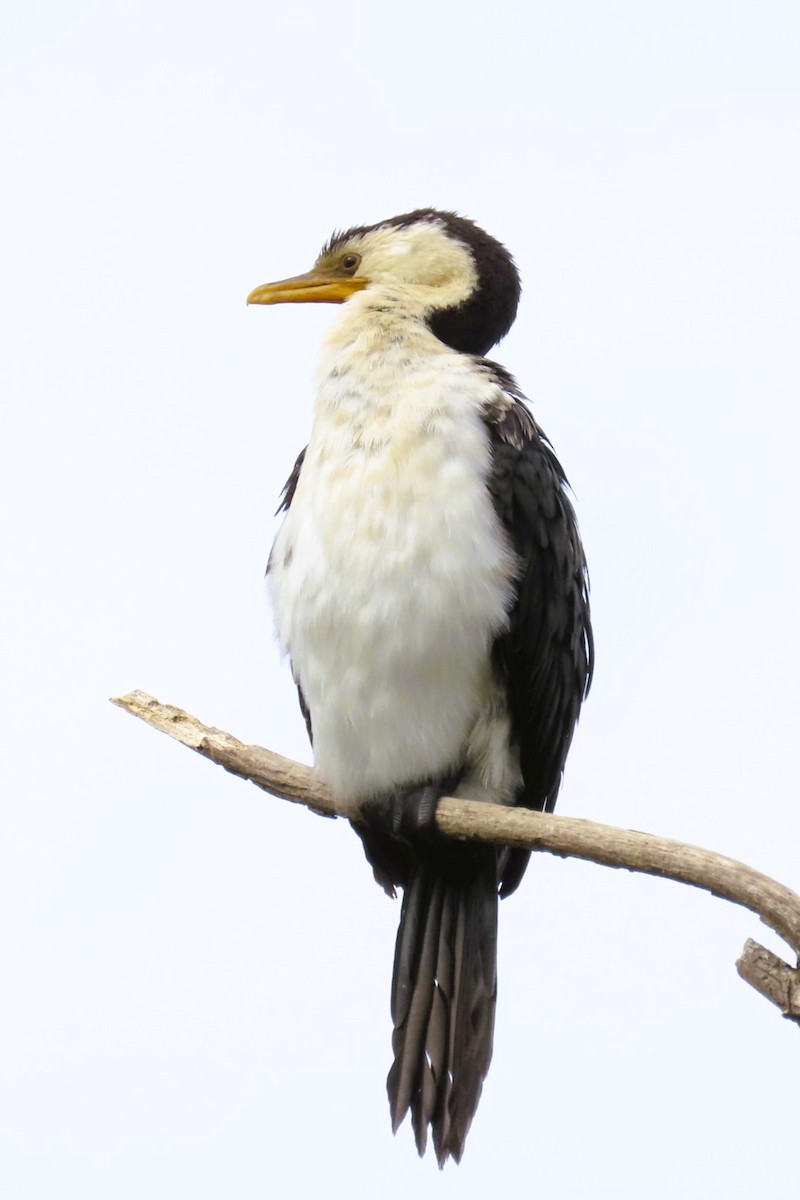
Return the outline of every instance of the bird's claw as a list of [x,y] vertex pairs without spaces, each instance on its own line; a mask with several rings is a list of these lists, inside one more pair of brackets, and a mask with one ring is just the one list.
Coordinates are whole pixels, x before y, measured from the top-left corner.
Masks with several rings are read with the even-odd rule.
[[388,795],[372,798],[362,806],[361,815],[364,823],[388,834],[395,839],[412,845],[424,841],[437,841],[440,836],[436,827],[436,811],[439,801],[443,796],[451,794],[457,783],[457,779],[449,779],[438,783],[427,783],[402,789]]

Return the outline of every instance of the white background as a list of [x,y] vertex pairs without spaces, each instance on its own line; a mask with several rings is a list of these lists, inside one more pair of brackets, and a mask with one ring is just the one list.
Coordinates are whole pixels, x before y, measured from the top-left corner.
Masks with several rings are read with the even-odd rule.
[[432,203],[470,215],[511,246],[524,276],[524,298],[514,331],[494,354],[519,377],[572,480],[592,573],[598,667],[561,794],[560,811],[663,833],[719,849],[800,886],[798,472],[800,17],[795,3],[438,2],[302,4],[17,0],[2,13],[2,435],[2,729],[0,1193],[4,1199],[339,1197],[753,1198],[796,1188],[798,1033],[737,977],[733,964],[748,934],[782,947],[752,916],[679,886],[542,856],[501,914],[500,994],[494,1062],[460,1168],[418,1162],[408,1128],[391,1138],[383,1081],[390,1062],[389,984],[397,908],[377,889],[352,831],[262,795],[109,706],[107,697],[136,686],[293,757],[309,756],[289,674],[275,647],[262,579],[278,492],[309,430],[315,352],[333,311],[321,308],[245,309],[254,285],[308,268],[330,230]]

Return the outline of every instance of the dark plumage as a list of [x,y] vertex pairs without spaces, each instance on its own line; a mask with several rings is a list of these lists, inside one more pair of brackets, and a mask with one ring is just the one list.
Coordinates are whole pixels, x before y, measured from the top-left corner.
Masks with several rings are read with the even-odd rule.
[[[513,737],[519,747],[523,786],[516,799],[519,805],[541,811],[553,811],[578,715],[591,683],[594,653],[589,604],[587,567],[573,508],[566,492],[567,481],[558,459],[514,386],[514,404],[497,420],[488,419],[492,438],[492,468],[488,483],[496,510],[519,557],[521,567],[517,592],[507,631],[494,644],[494,661],[505,682],[512,720]],[[509,851],[501,877],[501,895],[508,896],[518,886],[530,856],[528,851]]]
[[395,1058],[387,1082],[394,1131],[410,1108],[417,1147],[423,1154],[430,1125],[437,1158],[441,1166],[449,1155],[459,1162],[491,1059],[497,988],[498,853],[493,847],[456,847],[446,852],[418,853],[404,888],[403,905],[397,939],[392,986],[393,1047]]

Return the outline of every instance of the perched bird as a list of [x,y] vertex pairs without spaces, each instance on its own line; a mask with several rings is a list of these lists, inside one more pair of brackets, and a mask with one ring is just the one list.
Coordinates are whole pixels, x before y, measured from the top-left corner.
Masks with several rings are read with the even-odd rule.
[[255,288],[248,303],[345,302],[322,350],[312,433],[283,490],[281,508],[286,514],[270,555],[268,574],[280,642],[288,653],[319,771],[361,839],[377,880],[391,895],[403,888],[391,997],[394,1061],[387,1082],[394,1130],[409,1110],[420,1155],[430,1127],[438,1163],[460,1158],[490,1062],[495,1008],[498,897],[514,892],[527,866],[528,852],[446,841],[435,829],[435,804],[443,794],[552,811],[579,711],[590,684],[593,655],[585,558],[563,470],[510,373],[483,357],[514,323],[520,292],[519,274],[508,250],[467,218],[428,208],[332,235],[309,273]]

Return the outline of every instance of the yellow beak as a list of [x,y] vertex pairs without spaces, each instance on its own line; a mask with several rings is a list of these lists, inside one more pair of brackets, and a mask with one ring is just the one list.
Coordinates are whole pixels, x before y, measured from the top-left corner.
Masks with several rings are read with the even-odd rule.
[[368,280],[362,277],[341,275],[333,271],[313,270],[294,277],[260,286],[253,290],[247,298],[247,304],[266,304],[319,302],[342,303],[355,293],[366,288]]

